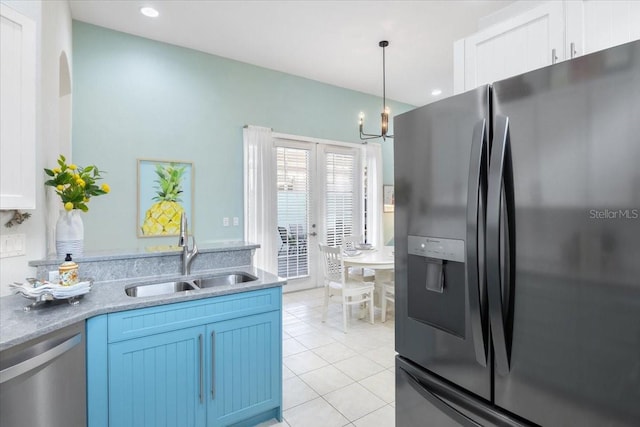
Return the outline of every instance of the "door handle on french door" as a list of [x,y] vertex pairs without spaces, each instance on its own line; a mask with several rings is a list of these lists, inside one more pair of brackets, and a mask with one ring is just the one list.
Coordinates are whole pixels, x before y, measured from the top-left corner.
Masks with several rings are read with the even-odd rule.
[[[515,213],[514,192],[509,123],[509,118],[501,115],[496,115],[494,121],[494,137],[491,151],[488,187],[486,234],[486,267],[489,315],[495,352],[496,368],[499,374],[506,375],[510,370],[509,364],[513,317],[515,258]],[[502,215],[504,209],[506,217],[506,229],[504,233],[502,227],[503,222]],[[503,291],[506,296],[503,304]]]
[[483,314],[482,305],[485,300],[482,295],[480,263],[478,258],[482,255],[479,246],[485,243],[479,238],[480,229],[484,216],[481,211],[486,205],[486,163],[487,139],[486,118],[475,124],[472,138],[471,155],[469,170],[467,205],[467,230],[466,253],[467,283],[469,299],[469,313],[471,321],[472,334],[476,358],[477,362],[482,366],[487,366],[487,349],[488,333],[485,318]]

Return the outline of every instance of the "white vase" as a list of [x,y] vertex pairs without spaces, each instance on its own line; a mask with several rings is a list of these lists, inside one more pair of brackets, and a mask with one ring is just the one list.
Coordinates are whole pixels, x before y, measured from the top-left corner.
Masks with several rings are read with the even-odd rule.
[[58,257],[65,257],[66,254],[70,254],[74,257],[78,257],[83,255],[84,228],[80,209],[74,209],[70,211],[62,210],[56,224],[56,252]]

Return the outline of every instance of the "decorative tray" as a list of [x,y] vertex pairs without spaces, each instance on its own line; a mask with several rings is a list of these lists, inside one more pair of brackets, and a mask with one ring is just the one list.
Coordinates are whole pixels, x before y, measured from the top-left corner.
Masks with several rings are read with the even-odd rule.
[[33,300],[34,302],[24,307],[24,311],[28,311],[45,303],[51,303],[59,301],[65,301],[72,305],[78,304],[80,298],[91,290],[92,279],[83,279],[75,285],[69,286],[64,286],[44,281],[42,282],[36,279],[28,278],[26,283],[21,283],[15,282],[9,285],[13,293],[22,295],[24,297]]

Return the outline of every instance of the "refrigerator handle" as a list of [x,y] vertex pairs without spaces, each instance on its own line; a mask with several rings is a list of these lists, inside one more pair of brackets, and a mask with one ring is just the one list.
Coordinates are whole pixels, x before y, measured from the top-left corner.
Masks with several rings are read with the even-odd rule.
[[472,139],[468,183],[467,210],[466,270],[467,286],[469,298],[469,309],[474,347],[477,362],[482,366],[487,366],[487,349],[488,335],[486,318],[482,307],[487,303],[483,293],[481,285],[482,281],[480,259],[483,253],[484,241],[483,242],[484,232],[478,228],[482,227],[486,202],[486,182],[487,170],[486,166],[487,140],[486,118],[475,124]]
[[[486,265],[489,317],[492,333],[497,372],[502,375],[508,374],[509,370],[513,317],[515,258],[515,207],[509,124],[509,118],[497,114],[494,121],[494,135],[490,160],[488,190],[486,232]],[[506,218],[501,218],[504,212]]]
[[482,425],[477,423],[473,420],[457,410],[448,404],[434,393],[421,385],[419,381],[415,379],[413,375],[405,369],[401,367],[399,368],[407,374],[406,378],[409,385],[426,400],[441,411],[459,424],[464,427],[482,427]]

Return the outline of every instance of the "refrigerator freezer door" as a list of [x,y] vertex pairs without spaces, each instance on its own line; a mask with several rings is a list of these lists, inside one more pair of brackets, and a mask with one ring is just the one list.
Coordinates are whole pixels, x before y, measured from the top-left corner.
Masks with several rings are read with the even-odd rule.
[[400,356],[396,356],[396,425],[404,427],[420,427],[424,426],[435,427],[478,427],[499,426],[520,427],[529,426],[526,422],[503,412],[484,401],[475,397],[431,374]]
[[[495,372],[495,404],[540,425],[587,426],[640,426],[640,278],[640,121],[640,41],[561,63],[493,84],[494,115],[508,117],[513,170],[515,215],[515,266],[511,342],[506,341],[510,358],[506,372]],[[491,289],[497,284],[492,280],[486,285]]]
[[[480,309],[470,310],[466,276],[467,248],[467,208],[468,190],[477,195],[478,188],[468,189],[472,150],[480,157],[487,147],[474,151],[474,130],[481,129],[488,133],[488,128],[476,125],[489,123],[489,87],[485,86],[414,110],[395,117],[394,125],[395,198],[396,314],[396,350],[402,355],[429,370],[488,400],[491,398],[491,367],[477,361],[475,342],[484,340],[481,333],[479,337],[473,333],[487,331],[486,316],[479,315]],[[481,304],[484,299],[484,280],[475,285],[474,303]],[[480,342],[478,346],[481,354],[487,343]],[[474,327],[473,321],[486,324]]]

